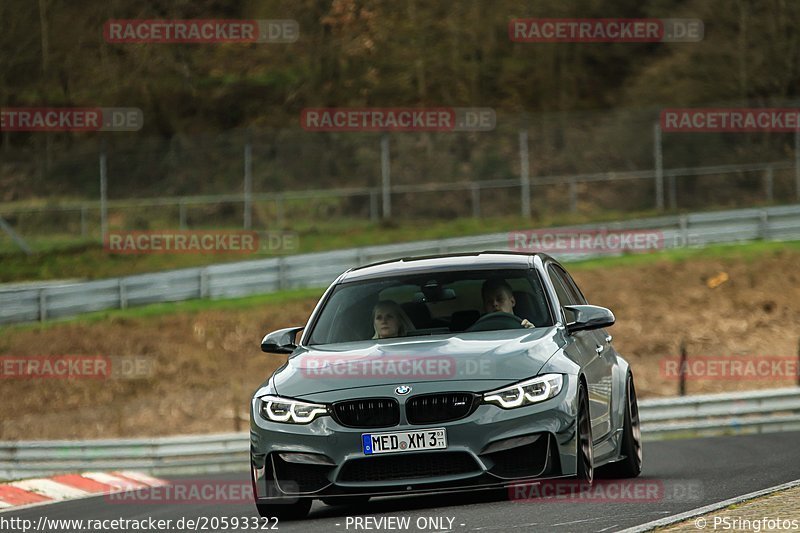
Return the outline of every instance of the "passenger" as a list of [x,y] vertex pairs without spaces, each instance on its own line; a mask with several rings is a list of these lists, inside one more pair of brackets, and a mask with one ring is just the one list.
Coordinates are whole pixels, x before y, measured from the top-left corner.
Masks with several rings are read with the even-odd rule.
[[372,338],[374,339],[406,336],[411,328],[411,323],[403,310],[399,304],[392,300],[382,300],[374,306],[372,315],[375,334]]
[[[485,281],[482,286],[482,296],[485,313],[503,312],[514,315],[514,307],[516,303],[511,286],[504,279],[498,278],[492,278]],[[521,322],[521,326],[525,328],[532,328],[536,326],[527,319],[522,317]]]

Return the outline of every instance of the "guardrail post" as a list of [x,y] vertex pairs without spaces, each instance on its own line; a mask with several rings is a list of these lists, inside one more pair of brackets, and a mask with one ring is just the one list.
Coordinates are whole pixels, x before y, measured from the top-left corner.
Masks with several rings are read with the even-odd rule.
[[759,235],[762,240],[767,240],[769,237],[769,229],[768,214],[766,210],[761,210],[759,213]]
[[473,183],[471,186],[472,218],[480,218],[480,189],[477,184]]
[[688,216],[682,214],[679,218],[679,225],[681,233],[682,239],[682,245],[681,247],[685,248],[689,248],[689,235],[688,220]]
[[39,291],[39,318],[40,322],[44,322],[47,318],[47,310],[46,293],[44,288]]
[[118,281],[119,297],[120,305],[120,309],[125,309],[128,307],[126,286],[125,287],[124,278],[119,278]]
[[680,374],[679,383],[679,396],[686,396],[686,376],[688,368],[688,359],[687,348],[685,339],[681,341],[680,348],[680,365],[679,370]]
[[286,270],[286,261],[285,257],[278,257],[278,290],[282,290],[287,287]]
[[209,298],[209,275],[208,268],[201,268],[199,272],[199,294],[201,299]]

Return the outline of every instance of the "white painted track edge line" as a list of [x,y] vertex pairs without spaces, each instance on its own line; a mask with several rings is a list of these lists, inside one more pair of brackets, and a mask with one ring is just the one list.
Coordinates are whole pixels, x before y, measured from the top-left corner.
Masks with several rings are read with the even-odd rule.
[[795,487],[800,486],[800,479],[738,496],[719,502],[674,515],[619,531],[618,533],[638,533],[650,531],[656,528],[671,525],[692,518],[725,508],[731,505]]

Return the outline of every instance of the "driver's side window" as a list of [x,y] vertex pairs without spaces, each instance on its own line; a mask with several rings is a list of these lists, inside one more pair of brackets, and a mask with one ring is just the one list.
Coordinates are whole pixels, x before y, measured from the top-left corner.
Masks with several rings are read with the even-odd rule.
[[[548,268],[548,274],[558,298],[560,306],[571,305],[579,304],[580,302],[576,301],[575,297],[567,287],[566,283],[562,278],[559,272],[554,266],[550,265]],[[574,321],[573,313],[565,309],[564,312],[567,323]]]

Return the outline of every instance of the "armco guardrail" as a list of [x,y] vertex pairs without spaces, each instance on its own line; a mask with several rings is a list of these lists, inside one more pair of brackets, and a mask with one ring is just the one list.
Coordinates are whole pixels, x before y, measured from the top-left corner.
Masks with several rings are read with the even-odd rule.
[[[229,433],[225,434],[157,438],[84,441],[34,441],[0,442],[0,479],[13,479],[62,473],[95,470],[139,469],[158,474],[205,473],[248,470],[248,433]],[[646,440],[670,438],[800,430],[800,388],[779,389],[644,400],[639,403],[643,435]]]
[[640,415],[643,433],[650,439],[669,438],[679,436],[700,436],[735,433],[789,431],[800,430],[800,388],[788,388],[757,391],[702,395],[660,399],[653,399],[640,402]]
[[[0,291],[0,324],[36,321],[68,317],[99,310],[124,308],[146,304],[204,298],[228,298],[267,293],[289,288],[322,287],[327,285],[348,268],[393,258],[442,253],[510,249],[508,232],[485,235],[366,247],[223,264],[70,284],[54,287]],[[716,243],[743,242],[759,239],[787,240],[800,238],[800,204],[760,209],[749,209],[662,217],[570,227],[570,229],[655,230],[663,232],[665,247],[700,246]],[[558,255],[563,260],[589,258],[593,254]],[[568,228],[548,228],[554,232]]]

